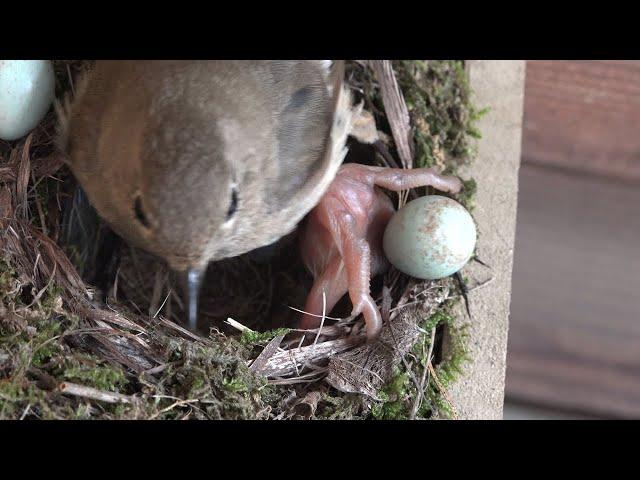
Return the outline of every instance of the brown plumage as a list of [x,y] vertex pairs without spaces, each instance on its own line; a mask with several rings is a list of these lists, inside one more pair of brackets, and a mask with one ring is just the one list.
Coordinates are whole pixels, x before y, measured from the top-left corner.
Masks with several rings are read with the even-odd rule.
[[99,214],[126,240],[165,259],[173,270],[190,271],[193,285],[209,261],[242,254],[273,242],[289,232],[316,205],[328,187],[344,157],[346,137],[351,123],[351,103],[342,83],[344,62],[312,61],[99,61],[79,86],[76,96],[62,118],[61,146],[67,154],[70,167]]

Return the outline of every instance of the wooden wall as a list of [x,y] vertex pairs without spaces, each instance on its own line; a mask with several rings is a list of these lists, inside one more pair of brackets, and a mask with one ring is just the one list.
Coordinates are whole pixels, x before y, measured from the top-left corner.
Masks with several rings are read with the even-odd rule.
[[576,171],[614,177],[626,181],[640,182],[640,61],[528,61],[527,67],[523,145],[523,160],[547,166],[568,168]]
[[511,400],[592,414],[604,418],[640,418],[640,211],[640,61],[536,61],[527,63],[522,159],[507,366],[506,397]]

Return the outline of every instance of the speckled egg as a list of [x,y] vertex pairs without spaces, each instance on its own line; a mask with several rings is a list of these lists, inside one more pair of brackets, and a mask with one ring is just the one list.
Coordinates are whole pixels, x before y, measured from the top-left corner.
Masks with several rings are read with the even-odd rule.
[[415,199],[396,212],[389,222],[384,233],[383,247],[388,260],[399,270],[414,277],[425,279],[437,279],[446,277],[458,271],[467,263],[474,251],[476,240],[476,230],[474,222],[468,211],[459,203],[447,197],[435,195],[430,195]]
[[54,98],[55,78],[52,63],[46,60],[0,60],[0,138],[6,140],[15,140],[21,138],[37,126],[47,112]]

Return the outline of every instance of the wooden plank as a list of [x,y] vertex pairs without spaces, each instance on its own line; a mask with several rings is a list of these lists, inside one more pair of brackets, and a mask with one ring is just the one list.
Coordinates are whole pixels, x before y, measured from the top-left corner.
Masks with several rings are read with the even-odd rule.
[[592,417],[576,414],[573,412],[565,412],[554,409],[551,410],[527,404],[522,404],[507,402],[504,407],[504,420],[586,420],[597,419],[597,417]]
[[635,418],[640,417],[640,245],[640,215],[636,212],[640,201],[640,189],[634,186],[593,177],[569,175],[546,168],[523,165],[520,171],[520,191],[514,267],[506,385],[507,398],[606,416]]
[[640,124],[640,61],[528,61],[527,67],[523,140],[523,161],[578,170],[635,181],[640,181],[640,136],[637,129]]

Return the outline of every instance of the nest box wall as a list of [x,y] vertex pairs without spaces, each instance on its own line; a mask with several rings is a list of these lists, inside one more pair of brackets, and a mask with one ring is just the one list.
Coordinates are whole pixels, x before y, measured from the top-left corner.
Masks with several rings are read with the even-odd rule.
[[473,214],[478,228],[477,256],[491,268],[472,262],[461,271],[469,280],[469,308],[472,316],[470,321],[462,303],[458,305],[457,318],[460,324],[467,324],[469,359],[460,378],[450,387],[449,394],[460,419],[502,419],[508,326],[515,231],[523,110],[525,61],[474,61],[465,62],[475,103],[481,108],[488,106],[491,110],[477,123],[483,137],[478,141],[478,154],[465,173],[476,179],[478,187]]

